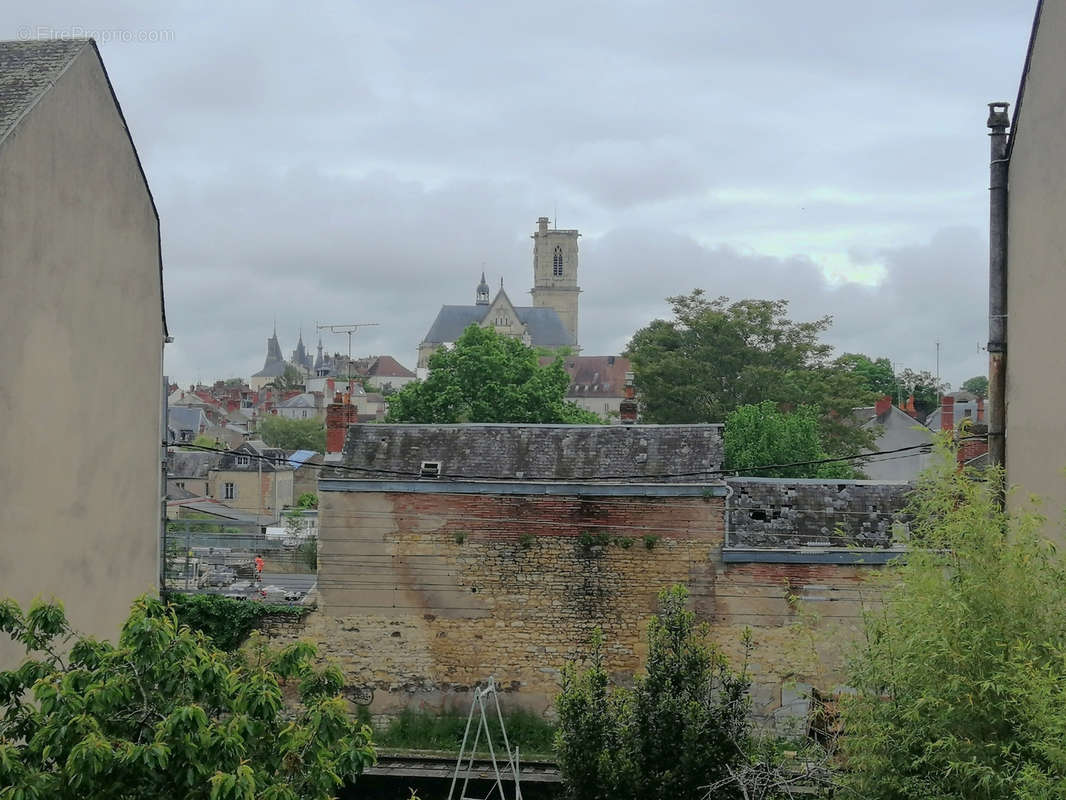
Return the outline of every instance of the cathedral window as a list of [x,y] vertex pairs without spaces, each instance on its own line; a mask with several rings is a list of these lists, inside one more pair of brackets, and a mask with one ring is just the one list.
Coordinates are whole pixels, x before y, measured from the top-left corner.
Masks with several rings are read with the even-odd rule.
[[563,276],[563,254],[561,246],[556,245],[554,249],[553,260],[553,276]]

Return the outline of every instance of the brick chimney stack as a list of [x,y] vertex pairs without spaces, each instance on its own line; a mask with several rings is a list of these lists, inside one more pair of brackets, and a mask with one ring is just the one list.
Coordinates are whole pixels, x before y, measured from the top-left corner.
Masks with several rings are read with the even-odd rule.
[[352,405],[348,397],[336,392],[333,402],[327,406],[326,415],[326,453],[341,453],[344,443],[349,426],[358,422],[356,406]]
[[984,415],[985,411],[984,404],[984,398],[978,397],[976,401],[976,422],[980,424],[980,423],[984,423]]
[[918,414],[915,404],[915,399],[913,394],[908,397],[905,407],[902,410],[913,418],[917,418]]
[[621,424],[636,424],[638,415],[638,407],[635,397],[635,390],[633,384],[634,376],[632,372],[625,372],[625,398],[621,401],[619,410],[620,420]]
[[954,397],[945,395],[941,400],[941,430],[954,430],[955,425],[954,412]]
[[875,415],[880,418],[890,410],[893,404],[890,396],[886,395],[878,400],[875,405]]

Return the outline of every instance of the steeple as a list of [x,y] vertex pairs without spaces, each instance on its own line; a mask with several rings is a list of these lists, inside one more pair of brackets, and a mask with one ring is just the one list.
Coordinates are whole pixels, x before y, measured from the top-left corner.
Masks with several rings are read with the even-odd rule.
[[284,362],[284,358],[280,346],[277,336],[275,323],[273,334],[268,340],[267,347],[267,353],[265,361],[264,370],[273,363]]
[[302,338],[302,327],[299,332],[298,343],[292,355],[292,362],[303,368],[308,369],[312,367],[311,361],[306,351]]
[[490,302],[490,289],[487,283],[484,270],[481,275],[481,279],[476,291],[476,305],[488,305]]

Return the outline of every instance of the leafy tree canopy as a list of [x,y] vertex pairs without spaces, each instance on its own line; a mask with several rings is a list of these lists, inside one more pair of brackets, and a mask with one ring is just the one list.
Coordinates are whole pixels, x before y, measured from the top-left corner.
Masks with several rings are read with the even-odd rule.
[[[743,758],[749,731],[748,679],[731,671],[722,655],[707,640],[707,627],[697,624],[694,613],[686,608],[687,592],[681,585],[664,590],[659,597],[660,610],[649,626],[646,674],[638,678],[634,689],[610,687],[602,656],[602,643],[597,637],[589,669],[581,673],[571,667],[564,670],[562,691],[556,701],[559,719],[556,750],[568,797],[574,800],[675,800],[705,797],[707,785],[725,776]],[[739,793],[722,791],[713,797],[739,797]]]
[[296,390],[302,390],[305,385],[305,376],[298,368],[291,364],[287,364],[282,375],[275,378],[269,385],[273,386],[276,390],[280,392]]
[[987,397],[988,393],[989,382],[986,376],[981,375],[970,378],[963,383],[961,388],[981,398]]
[[889,359],[883,357],[872,359],[865,354],[847,353],[836,359],[835,363],[846,368],[862,379],[864,387],[879,397],[889,396],[896,400],[898,385],[893,366]]
[[[0,798],[6,800],[74,800],[84,798],[219,800],[326,800],[361,772],[374,758],[369,729],[351,718],[339,693],[344,679],[337,668],[314,669],[314,648],[301,642],[272,655],[257,647],[249,655],[229,654],[215,648],[205,636],[179,624],[173,611],[158,601],[144,596],[135,602],[117,645],[72,635],[60,605],[36,603],[25,613],[11,601],[0,603],[0,629],[25,646],[28,656],[19,669],[0,673]],[[297,711],[283,710],[282,683],[297,686],[301,704]]]
[[429,360],[429,375],[425,381],[410,383],[390,399],[388,421],[422,423],[499,422],[550,423],[603,423],[600,417],[565,400],[569,378],[559,361],[543,367],[539,365],[536,351],[515,338],[499,334],[493,329],[470,325],[452,346],[436,351]]
[[198,434],[195,439],[187,446],[178,445],[179,449],[200,450],[203,448],[214,449],[225,447],[224,443],[221,443],[217,440],[205,434]]
[[773,401],[765,401],[756,405],[741,406],[730,414],[726,422],[724,445],[725,454],[724,465],[727,470],[739,470],[740,474],[758,477],[793,478],[856,478],[862,476],[851,464],[844,462],[798,466],[773,469],[752,469],[760,466],[822,460],[830,457],[823,448],[816,411],[808,406],[801,406],[790,413],[783,413]]
[[807,405],[816,411],[826,451],[833,456],[854,454],[872,445],[873,435],[852,423],[852,408],[871,404],[875,396],[860,376],[843,365],[830,361],[832,348],[818,338],[832,324],[829,317],[798,323],[787,317],[788,303],[783,300],[742,300],[731,303],[727,297],[710,299],[698,288],[689,295],[668,298],[675,317],[671,320],[656,320],[633,335],[626,354],[632,361],[645,422],[659,423],[723,422],[737,407],[769,400],[790,407]]
[[858,692],[844,703],[845,779],[851,781],[855,796],[875,800],[1058,798],[1066,797],[1066,615],[1066,563],[1041,534],[1043,519],[1027,508],[1007,513],[996,506],[994,493],[1003,476],[997,469],[977,480],[969,470],[959,471],[953,454],[942,435],[937,465],[920,479],[913,501],[912,545],[904,563],[886,573],[884,602],[867,616],[865,640],[850,669],[850,684]]
[[289,450],[297,450],[304,449],[324,453],[326,442],[324,421],[316,419],[290,419],[275,415],[267,415],[259,420],[258,431],[263,440],[268,446]]

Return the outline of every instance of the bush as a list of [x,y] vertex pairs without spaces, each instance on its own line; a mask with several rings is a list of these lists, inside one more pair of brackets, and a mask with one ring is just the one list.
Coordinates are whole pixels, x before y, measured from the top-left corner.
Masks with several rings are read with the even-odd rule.
[[174,593],[168,597],[168,601],[179,623],[201,632],[210,638],[216,647],[225,651],[235,651],[247,638],[261,620],[268,615],[286,615],[297,618],[306,615],[311,610],[306,607],[256,602],[209,594],[184,594]]
[[[393,718],[387,726],[376,734],[375,741],[380,748],[458,751],[461,745],[468,718],[467,714],[455,712],[435,714],[407,709]],[[504,714],[504,722],[511,748],[518,746],[523,757],[533,754],[546,755],[552,752],[556,727],[531,711],[516,710]],[[497,720],[493,712],[487,716],[495,747],[499,748],[502,741]],[[472,726],[468,744],[472,744],[475,731]],[[483,751],[487,749],[483,734],[480,746]],[[475,714],[475,724],[479,718]]]
[[1066,563],[1041,536],[1042,518],[1029,509],[1007,514],[996,506],[995,493],[1003,474],[993,469],[980,477],[957,469],[954,455],[941,439],[938,464],[920,479],[912,505],[912,546],[905,562],[887,575],[883,605],[867,616],[865,641],[850,667],[850,682],[858,694],[845,700],[843,745],[848,769],[845,777],[861,798],[902,800],[924,798],[1036,799],[1066,797],[1066,615]]
[[[117,645],[73,636],[59,604],[34,604],[25,615],[12,601],[0,602],[0,628],[25,646],[27,657],[18,671],[0,672],[0,796],[6,800],[29,800],[91,798],[218,800],[269,798],[276,800],[327,800],[374,761],[370,729],[348,717],[345,701],[339,695],[344,679],[337,668],[314,669],[314,647],[300,643],[273,654],[261,648],[248,656],[221,652],[202,634],[181,626],[172,608],[144,596],[135,602]],[[282,684],[298,688],[300,707],[283,710]]]
[[[557,700],[559,730],[556,741],[558,758],[568,797],[574,800],[693,800],[706,796],[706,786],[728,775],[730,768],[743,760],[749,727],[748,681],[745,675],[731,672],[723,656],[706,642],[706,626],[697,625],[694,613],[686,608],[687,591],[679,585],[659,594],[660,610],[649,626],[647,668],[632,690],[609,686],[599,634],[594,641],[590,668],[582,673],[571,667],[564,671],[562,691]],[[725,797],[739,796],[733,792],[715,795]]]

